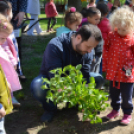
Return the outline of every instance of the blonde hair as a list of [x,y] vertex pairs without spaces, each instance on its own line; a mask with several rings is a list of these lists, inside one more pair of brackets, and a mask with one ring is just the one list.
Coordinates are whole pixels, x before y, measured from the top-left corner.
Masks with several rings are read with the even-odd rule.
[[13,30],[13,26],[11,24],[4,15],[0,14],[0,32],[4,32],[8,34],[11,34]]
[[134,14],[132,10],[128,6],[124,6],[119,9],[116,9],[110,17],[110,19],[109,17],[111,27],[114,31],[115,28],[118,28],[118,24],[119,25],[123,27],[127,27],[125,28],[132,31],[133,29],[134,31]]

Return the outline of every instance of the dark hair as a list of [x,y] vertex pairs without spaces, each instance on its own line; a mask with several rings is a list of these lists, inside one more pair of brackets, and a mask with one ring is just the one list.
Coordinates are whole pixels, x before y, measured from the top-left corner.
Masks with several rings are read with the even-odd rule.
[[119,7],[116,6],[112,6],[110,13],[112,13]]
[[80,13],[82,14],[83,18],[86,18],[87,16],[87,8],[84,7],[84,9],[83,7]]
[[77,35],[81,35],[82,39],[82,43],[84,41],[87,41],[92,35],[94,37],[96,41],[100,42],[102,39],[102,37],[101,32],[97,26],[90,24],[86,25],[85,25],[80,28],[76,33],[76,37]]
[[96,0],[89,0],[89,3],[91,3],[95,1]]
[[12,7],[11,3],[5,0],[0,0],[0,13],[4,14],[6,10],[11,9],[12,9]]
[[120,7],[121,5],[120,0],[114,0],[113,6],[117,6]]
[[101,14],[101,12],[95,7],[89,7],[87,10],[87,15],[88,17],[92,17],[97,14]]
[[75,12],[71,12],[70,9],[69,7],[65,14],[65,26],[67,26],[67,22],[71,23],[69,24],[74,24],[72,23],[79,21],[77,20],[82,20],[82,14],[76,11]]
[[101,13],[101,16],[103,16],[107,14],[108,14],[109,10],[108,6],[106,5],[108,4],[101,2],[103,3],[98,3],[97,5],[97,9],[99,9]]

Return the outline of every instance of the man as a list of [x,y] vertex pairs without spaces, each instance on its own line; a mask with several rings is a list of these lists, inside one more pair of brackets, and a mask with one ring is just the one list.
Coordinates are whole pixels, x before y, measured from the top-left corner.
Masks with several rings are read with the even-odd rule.
[[[63,34],[59,37],[53,38],[48,44],[44,53],[43,61],[41,66],[40,75],[33,80],[31,84],[31,90],[35,98],[42,103],[45,112],[41,118],[41,121],[45,122],[46,121],[51,121],[55,112],[56,112],[56,106],[50,101],[48,104],[46,101],[46,94],[49,89],[45,90],[41,89],[42,81],[41,77],[45,77],[49,79],[53,77],[53,75],[49,71],[60,67],[64,68],[66,66],[71,64],[71,65],[75,66],[82,63],[82,67],[81,71],[83,75],[87,80],[87,82],[89,82],[89,78],[91,75],[90,71],[93,58],[93,53],[92,49],[97,46],[98,42],[100,42],[102,39],[100,30],[96,26],[89,24],[90,25],[85,25],[80,28],[79,31],[75,32],[71,32],[66,34]],[[96,88],[100,88],[101,87],[103,83],[103,79],[101,75],[95,73],[91,73],[94,75],[96,83]]]

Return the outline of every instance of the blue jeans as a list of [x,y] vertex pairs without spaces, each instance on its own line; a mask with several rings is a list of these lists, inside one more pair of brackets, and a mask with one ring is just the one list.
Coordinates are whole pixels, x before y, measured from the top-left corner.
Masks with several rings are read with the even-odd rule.
[[[32,83],[31,81],[31,84],[30,88],[33,95],[43,106],[44,110],[50,112],[55,112],[57,110],[57,106],[54,105],[52,101],[46,102],[46,98],[47,92],[49,89],[44,90],[40,88],[42,87],[41,86],[45,83],[42,83],[42,77],[45,78],[45,77],[44,75],[40,75],[33,79]],[[101,88],[101,85],[102,87],[104,81],[103,77],[99,74],[95,73],[91,72],[93,73],[90,73],[90,76],[93,76],[95,79],[96,84],[96,88]]]
[[[124,114],[126,114],[130,115],[132,113],[133,107],[132,99],[133,91],[133,83],[122,83],[121,81],[120,85],[120,89],[118,89],[115,87],[113,87],[113,81],[110,81],[110,93],[111,101],[112,99],[111,105],[114,110],[119,111],[120,107],[122,108]],[[116,81],[115,85],[117,86],[118,84]]]

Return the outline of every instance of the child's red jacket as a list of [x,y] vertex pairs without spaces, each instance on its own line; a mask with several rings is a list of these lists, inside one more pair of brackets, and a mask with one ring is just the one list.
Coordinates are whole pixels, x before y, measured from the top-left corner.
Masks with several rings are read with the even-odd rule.
[[[116,31],[114,32],[110,32],[107,39],[106,39],[103,50],[103,65],[102,69],[105,73],[106,71],[106,79],[113,81],[113,86],[115,86],[115,81],[119,83],[117,88],[120,88],[120,82],[122,82],[133,83],[134,81],[134,40],[134,35],[128,35],[124,37],[121,37]],[[123,71],[123,68],[127,69],[131,67],[132,65],[132,75],[128,77],[126,75],[125,71]]]
[[45,11],[47,18],[49,18],[54,17],[58,15],[58,13],[56,9],[56,7],[54,3],[55,2],[49,2],[47,3],[46,3],[45,7]]
[[105,40],[106,40],[108,35],[111,30],[110,28],[109,21],[107,18],[105,18],[102,20],[101,21],[98,25],[99,29],[101,30],[102,36],[105,42]]

